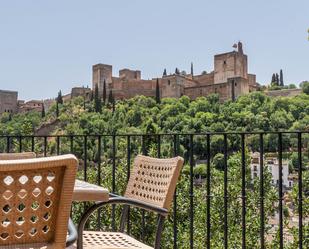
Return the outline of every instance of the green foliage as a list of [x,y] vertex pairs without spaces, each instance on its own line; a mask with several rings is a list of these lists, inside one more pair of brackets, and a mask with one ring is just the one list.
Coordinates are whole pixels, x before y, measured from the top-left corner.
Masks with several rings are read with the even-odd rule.
[[212,163],[215,168],[219,170],[224,170],[225,163],[224,156],[222,153],[219,153],[215,155],[212,160]]
[[[108,105],[104,105],[101,112],[95,112],[95,101],[86,102],[80,97],[59,105],[59,124],[52,134],[70,135],[77,134],[111,134],[115,133],[148,134],[144,139],[144,149],[150,156],[157,156],[156,133],[185,133],[239,131],[248,131],[309,130],[309,95],[304,94],[291,98],[271,98],[260,92],[255,92],[245,96],[241,96],[234,102],[219,103],[218,95],[198,98],[192,102],[186,95],[178,99],[167,98],[161,99],[161,103],[157,104],[155,98],[140,96],[131,99],[118,101],[114,113]],[[223,248],[222,239],[223,231],[224,171],[224,138],[222,134],[211,135],[210,145],[211,157],[211,212],[211,248]],[[228,163],[228,219],[230,248],[240,248],[241,234],[241,173],[242,159],[239,152],[240,136],[229,135],[227,139]],[[177,213],[178,245],[180,249],[188,249],[190,218],[190,169],[189,163],[190,142],[189,137],[185,135],[177,138],[177,152],[187,160],[177,190]],[[193,203],[194,211],[194,238],[195,248],[204,248],[206,212],[206,188],[207,184],[206,165],[201,164],[193,167],[194,193]],[[31,135],[40,125],[55,121],[56,103],[46,113],[45,117],[41,119],[41,113],[33,112],[10,116],[6,113],[0,117],[0,135]],[[246,151],[246,188],[247,248],[259,248],[259,229],[260,225],[259,204],[260,180],[250,181],[249,156]],[[126,174],[128,169],[126,137],[122,137],[116,140],[116,192],[123,195],[126,185]],[[112,165],[113,144],[111,137],[102,137],[101,172],[102,185],[112,189],[113,170]],[[89,137],[87,141],[88,180],[97,184],[98,165],[97,137]],[[266,224],[275,212],[277,193],[275,188],[271,186],[271,175],[265,171],[264,187],[265,219]],[[206,158],[207,149],[205,135],[194,136],[194,162]],[[167,220],[162,244],[164,249],[172,248],[173,218],[172,214]],[[155,217],[146,212],[145,242],[152,243],[154,238]],[[171,137],[161,136],[161,157],[172,157],[174,149]],[[132,208],[131,219],[133,236],[139,237],[141,230],[141,213]],[[265,152],[276,152],[278,148],[278,136],[274,134],[264,135]],[[283,134],[283,148],[287,151],[297,149],[297,135]],[[74,154],[79,158],[83,158],[85,154],[83,137],[75,137],[73,145]],[[132,158],[143,150],[140,137],[131,136],[131,150]],[[259,135],[247,135],[246,146],[255,152],[259,147]],[[107,229],[110,225],[111,208],[106,208],[101,218],[102,223]],[[57,144],[55,138],[49,138],[47,147],[48,155],[56,154]],[[63,137],[61,141],[61,153],[70,153],[70,139]],[[309,174],[304,170],[304,193],[309,197]],[[74,219],[77,221],[83,211],[84,205],[74,205]],[[42,156],[43,140],[38,139],[34,150]],[[303,133],[304,154],[308,152],[309,136]],[[296,165],[297,159],[295,153],[291,153],[290,160],[292,164],[292,170],[297,169]],[[23,150],[31,149],[31,143],[25,139],[22,145]],[[297,205],[297,184],[291,196]],[[89,224],[90,228],[96,228],[96,214]],[[0,141],[0,151],[5,151],[5,139]],[[276,240],[272,243],[268,243],[267,248],[277,248]],[[14,140],[12,151],[18,151],[18,144]],[[120,216],[120,209],[116,208],[116,217]],[[285,210],[285,216],[291,215],[290,210]],[[304,166],[309,161],[304,155]],[[309,206],[308,198],[304,198],[304,202]],[[266,226],[266,235],[271,232]],[[304,213],[309,214],[309,210],[305,209]],[[80,171],[79,178],[84,177]],[[119,224],[118,218],[115,224]]]
[[304,93],[308,95],[309,95],[309,82],[307,81],[303,82],[302,82],[301,86]]

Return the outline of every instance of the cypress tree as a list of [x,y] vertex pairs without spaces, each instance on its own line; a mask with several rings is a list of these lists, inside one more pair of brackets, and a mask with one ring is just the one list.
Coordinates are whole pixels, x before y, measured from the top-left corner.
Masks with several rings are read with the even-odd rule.
[[275,83],[276,81],[276,77],[275,73],[273,73],[271,83]]
[[61,89],[58,93],[57,102],[59,104],[63,104],[63,101]]
[[41,117],[44,118],[46,114],[45,115],[45,110],[44,103],[42,103]]
[[279,85],[279,76],[277,72],[276,74],[276,81],[278,87]]
[[103,104],[107,103],[106,102],[106,82],[104,78],[103,89]]
[[194,76],[193,63],[191,61],[191,72],[192,78]]
[[56,117],[59,117],[59,104],[57,100],[56,105]]
[[176,75],[179,75],[180,73],[179,69],[176,67],[175,72]]
[[280,71],[280,86],[284,86],[283,73],[282,68]]
[[159,84],[159,80],[157,77],[156,86],[156,103],[159,104],[161,102],[160,97],[160,89]]
[[98,86],[97,83],[95,87],[94,100],[95,108],[95,112],[101,112],[101,99],[99,97]]
[[112,106],[112,113],[116,112],[115,111],[115,101],[113,101]]
[[114,99],[113,95],[112,90],[109,91],[108,101],[111,105],[112,104],[114,103]]
[[163,74],[163,76],[167,76],[167,71],[165,67]]

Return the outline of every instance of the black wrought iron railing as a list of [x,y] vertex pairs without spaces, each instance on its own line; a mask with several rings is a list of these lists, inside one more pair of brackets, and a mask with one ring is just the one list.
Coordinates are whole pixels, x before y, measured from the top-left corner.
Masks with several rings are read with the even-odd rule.
[[[309,132],[294,131],[290,132],[240,132],[193,134],[124,134],[37,136],[0,136],[0,152],[11,152],[34,151],[40,156],[47,156],[56,154],[73,153],[80,159],[80,176],[86,181],[90,181],[108,187],[111,192],[122,194],[124,182],[130,178],[130,169],[135,155],[140,153],[158,157],[183,156],[187,165],[183,171],[183,187],[175,192],[171,216],[168,222],[168,231],[173,240],[166,238],[165,243],[170,245],[162,248],[226,248],[268,248],[272,245],[276,248],[284,249],[286,245],[296,248],[309,248],[307,216],[308,212],[307,192],[308,182],[303,175],[308,169],[307,162],[303,160],[308,154]],[[297,154],[297,167],[291,170],[298,177],[293,181],[294,186],[289,189],[283,184],[283,163],[292,153]],[[265,156],[270,154],[278,159],[278,184],[270,186],[269,173],[265,164]],[[253,150],[259,152],[259,175],[257,179],[252,179],[250,173],[250,154]],[[140,237],[144,239],[148,236],[147,223],[149,216],[143,211],[138,225]],[[96,216],[96,229],[101,229],[106,219],[103,209]],[[110,225],[114,231],[117,226],[117,212],[114,206],[111,210]],[[217,168],[214,159],[218,153],[222,154],[222,167]],[[128,214],[127,233],[133,233],[133,220]],[[199,161],[205,164],[204,172],[194,172]],[[234,171],[230,171],[230,159],[237,154],[239,160],[235,160]],[[234,190],[232,184],[239,185],[240,193],[231,194]],[[292,214],[285,215],[287,205],[292,210]],[[117,177],[119,170],[124,176],[120,181]],[[272,198],[269,193],[274,190],[277,198]],[[239,170],[239,180],[232,175]],[[270,207],[274,208],[273,212],[269,211]],[[293,197],[295,190],[297,195]],[[290,201],[286,201],[289,195]]]

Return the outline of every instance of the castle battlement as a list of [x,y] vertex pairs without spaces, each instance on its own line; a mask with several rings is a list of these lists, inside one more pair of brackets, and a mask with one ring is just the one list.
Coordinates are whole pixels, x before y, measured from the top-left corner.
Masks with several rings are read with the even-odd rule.
[[162,97],[173,97],[177,98],[186,95],[193,99],[200,96],[206,96],[213,93],[218,93],[222,101],[230,99],[235,99],[239,96],[256,90],[258,85],[256,82],[256,75],[248,73],[248,56],[244,54],[241,41],[237,44],[238,50],[225,53],[218,54],[214,56],[214,70],[209,73],[204,72],[198,75],[193,75],[193,66],[191,63],[191,73],[187,74],[176,69],[175,74],[167,75],[165,70],[163,76],[149,80],[141,79],[141,71],[128,69],[127,68],[119,70],[119,77],[112,76],[112,65],[104,64],[97,64],[93,66],[93,90],[97,84],[99,92],[102,96],[104,81],[108,90],[112,90],[116,99],[130,98],[138,95],[155,96],[156,81],[159,80],[160,89]]

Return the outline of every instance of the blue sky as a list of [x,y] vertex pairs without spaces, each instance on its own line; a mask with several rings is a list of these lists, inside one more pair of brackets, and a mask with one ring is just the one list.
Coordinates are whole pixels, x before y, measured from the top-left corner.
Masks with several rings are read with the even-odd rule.
[[191,60],[194,64],[194,69],[197,74],[204,70],[209,71],[213,70],[213,54],[232,50],[232,45],[239,40],[243,41],[245,53],[249,55],[249,71],[257,74],[257,80],[263,84],[268,83],[273,72],[278,72],[282,68],[284,73],[285,83],[298,83],[309,78],[309,44],[307,30],[309,26],[309,0],[260,0],[256,1],[240,0],[223,0],[219,1],[201,0],[184,1],[180,0],[155,0],[151,1],[139,0],[64,0],[43,1],[35,0],[11,0],[0,2],[0,89],[18,90],[20,99],[40,99],[56,96],[59,89],[66,93],[74,86],[91,85],[91,65],[98,63],[113,64],[114,75],[118,75],[118,70],[124,68],[141,69],[143,78],[152,78],[161,75],[165,67],[168,72],[173,72],[175,67],[189,71]]

